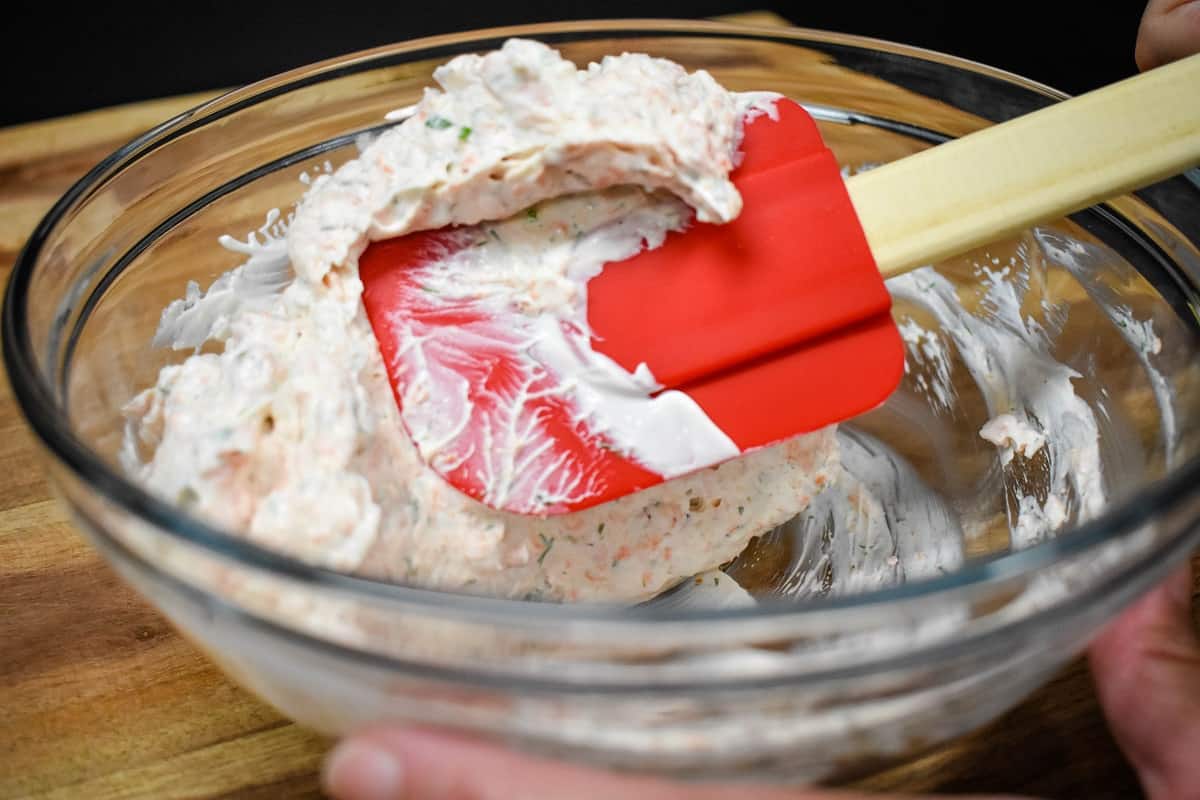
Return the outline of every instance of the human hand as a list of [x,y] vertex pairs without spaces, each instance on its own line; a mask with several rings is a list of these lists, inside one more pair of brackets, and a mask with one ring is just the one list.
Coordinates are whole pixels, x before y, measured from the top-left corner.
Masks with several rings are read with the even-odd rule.
[[[865,800],[865,795],[825,790],[683,784],[642,777],[629,777],[535,758],[455,734],[429,730],[379,726],[362,731],[339,744],[326,763],[325,781],[328,792],[341,800],[554,800],[577,800],[730,800],[750,797],[754,800]],[[1174,800],[1200,796],[1200,656],[1200,643],[1191,616],[1192,573],[1185,567],[1131,608],[1100,636],[1089,652],[1099,696],[1118,743],[1135,767],[1151,800]]]
[[1135,51],[1135,60],[1140,70],[1147,70],[1187,56],[1200,51],[1200,0],[1149,0],[1140,24]]
[[1171,800],[1200,797],[1200,643],[1192,610],[1193,574],[1190,565],[1178,570],[1162,585],[1125,612],[1092,645],[1089,656],[1101,704],[1117,742],[1135,768],[1149,800]]

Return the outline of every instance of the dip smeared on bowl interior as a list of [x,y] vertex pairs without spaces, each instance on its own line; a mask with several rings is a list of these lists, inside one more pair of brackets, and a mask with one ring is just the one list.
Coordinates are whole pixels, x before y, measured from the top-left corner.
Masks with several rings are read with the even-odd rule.
[[[224,241],[250,257],[202,294],[196,285],[165,311],[156,342],[186,348],[218,341],[222,351],[198,353],[161,371],[156,383],[128,404],[125,466],[152,490],[253,541],[334,568],[450,589],[558,600],[639,600],[734,558],[752,538],[795,516],[839,471],[834,430],[819,431],[701,472],[688,472],[700,451],[733,447],[696,405],[673,391],[650,398],[656,385],[646,369],[632,375],[589,349],[586,333],[586,281],[608,261],[624,259],[687,224],[691,210],[700,221],[725,223],[738,215],[742,201],[727,176],[737,162],[742,123],[749,113],[773,113],[774,94],[727,92],[707,74],[643,55],[612,56],[581,70],[535,41],[511,40],[495,53],[459,57],[435,71],[437,83],[402,123],[379,136],[358,158],[313,182],[282,236]],[[460,410],[444,405],[456,396],[433,369],[421,376],[428,390],[404,397],[402,418],[362,303],[357,261],[367,242],[450,225],[471,226],[479,245],[434,265],[430,291],[489,305],[512,324],[514,348],[554,372],[584,412],[634,458],[676,479],[610,503],[552,518],[500,513],[453,490],[426,465],[444,450]],[[515,478],[531,473],[512,454],[496,448]]]

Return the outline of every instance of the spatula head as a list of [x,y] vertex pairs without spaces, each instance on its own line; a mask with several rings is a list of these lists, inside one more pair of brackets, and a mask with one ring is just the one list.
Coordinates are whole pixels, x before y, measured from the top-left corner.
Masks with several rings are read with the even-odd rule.
[[745,158],[732,177],[744,200],[744,213],[727,225],[694,224],[686,233],[670,236],[662,247],[608,266],[588,285],[588,315],[596,349],[631,370],[644,361],[662,386],[687,392],[743,451],[850,418],[881,403],[894,389],[903,373],[903,346],[890,316],[890,299],[850,203],[837,161],[823,143],[814,120],[794,101],[777,103],[778,120],[760,117],[747,123],[744,144]]
[[[890,300],[855,217],[838,166],[808,114],[794,102],[781,101],[777,119],[761,116],[747,122],[742,164],[731,177],[746,201],[740,217],[725,226],[694,223],[684,232],[670,235],[661,247],[608,266],[588,284],[588,319],[594,346],[631,372],[645,362],[661,385],[687,393],[743,452],[824,427],[874,408],[893,391],[903,373],[903,346],[890,314]],[[364,303],[406,425],[426,463],[457,489],[496,509],[523,514],[557,514],[579,510],[659,484],[665,477],[631,460],[581,418],[559,375],[530,364],[524,342],[487,310],[468,301],[449,302],[428,292],[421,282],[422,269],[474,241],[471,228],[413,234],[371,244],[359,259]]]

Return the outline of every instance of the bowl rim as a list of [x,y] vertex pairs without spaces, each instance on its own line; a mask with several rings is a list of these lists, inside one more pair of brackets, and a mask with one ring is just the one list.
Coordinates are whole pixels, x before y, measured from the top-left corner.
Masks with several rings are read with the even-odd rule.
[[[237,88],[163,122],[110,154],[72,186],[39,222],[14,263],[4,300],[0,327],[6,371],[17,403],[42,445],[83,484],[158,531],[223,559],[321,589],[422,612],[516,624],[616,623],[622,626],[672,623],[696,626],[741,625],[752,620],[803,620],[814,614],[857,613],[865,608],[925,601],[967,589],[979,589],[1008,583],[1123,536],[1187,499],[1200,482],[1200,456],[1190,459],[1069,532],[1019,551],[969,562],[947,574],[863,594],[760,604],[752,608],[664,610],[639,606],[532,602],[467,594],[357,576],[307,563],[265,548],[190,515],[138,486],[76,437],[41,369],[24,323],[29,292],[40,253],[62,219],[104,181],[170,139],[246,107],[305,86],[367,69],[387,66],[386,59],[406,61],[405,55],[436,49],[445,53],[474,51],[512,36],[530,36],[555,44],[611,37],[688,36],[749,39],[798,45],[806,41],[880,51],[941,64],[1003,81],[1059,101],[1067,95],[1012,73],[947,54],[873,38],[801,28],[783,28],[693,20],[627,20],[615,19],[535,24],[484,29],[421,38],[359,51],[307,65]],[[1155,544],[1160,549],[1179,545],[1175,539]]]

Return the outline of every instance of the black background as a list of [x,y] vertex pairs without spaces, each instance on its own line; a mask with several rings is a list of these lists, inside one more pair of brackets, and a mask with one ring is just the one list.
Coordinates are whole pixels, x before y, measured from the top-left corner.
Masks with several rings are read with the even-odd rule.
[[799,25],[878,37],[939,50],[1002,67],[1074,94],[1135,73],[1132,55],[1138,20],[1145,2],[1137,0],[975,2],[971,0],[899,2],[836,0],[558,0],[448,0],[347,2],[334,0],[316,5],[275,0],[144,4],[11,2],[0,14],[9,23],[0,43],[0,126],[125,102],[241,84],[323,58],[412,37],[507,24],[568,19],[616,17],[699,17],[752,9],[771,9]]

